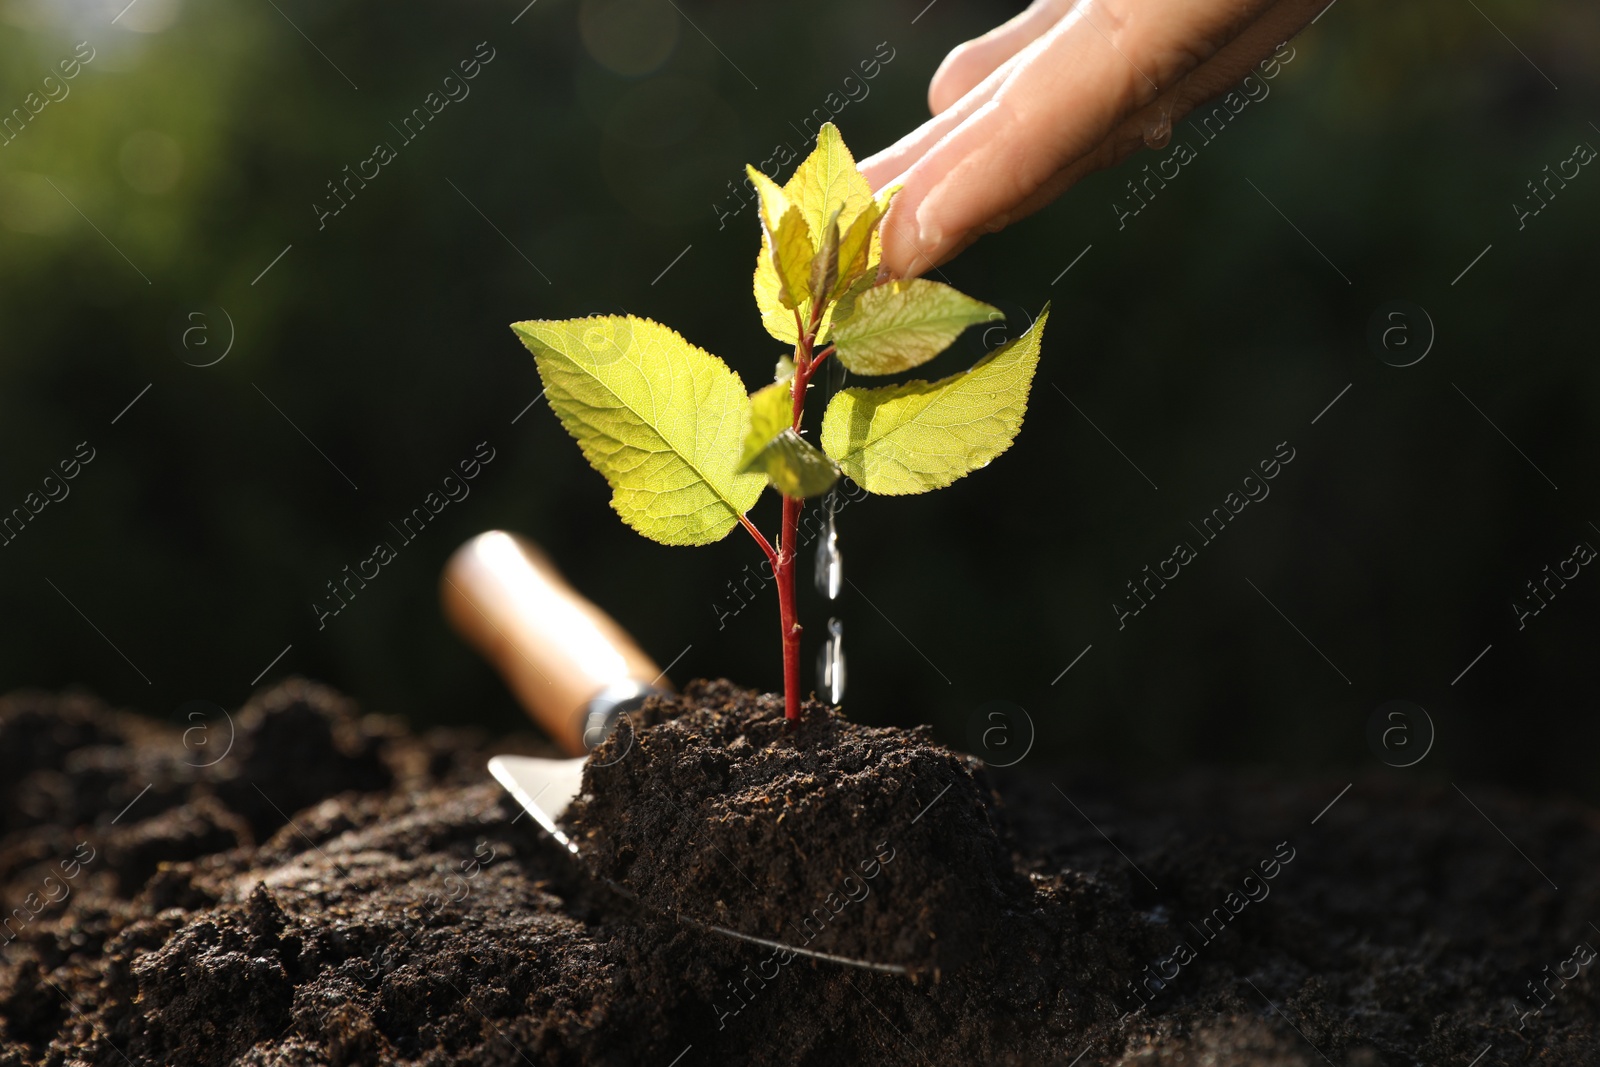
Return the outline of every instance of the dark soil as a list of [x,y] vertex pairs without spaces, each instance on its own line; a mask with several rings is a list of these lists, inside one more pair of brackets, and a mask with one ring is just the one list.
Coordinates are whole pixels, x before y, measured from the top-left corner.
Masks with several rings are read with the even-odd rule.
[[[274,689],[200,735],[112,711],[81,695],[18,694],[0,701],[0,891],[8,915],[0,942],[0,1064],[772,1064],[1385,1065],[1587,1064],[1600,1062],[1600,984],[1578,943],[1600,944],[1600,820],[1592,809],[1398,777],[1283,782],[1212,773],[1141,787],[1040,770],[986,780],[920,735],[863,729],[822,714],[794,737],[781,732],[773,703],[714,684],[636,717],[638,749],[612,768],[622,783],[668,782],[703,827],[649,796],[608,815],[597,797],[584,817],[618,819],[584,841],[642,903],[590,881],[483,773],[484,739],[445,731],[419,737],[316,686],[296,681]],[[931,953],[941,970],[914,980],[778,954],[662,918],[653,906],[709,892],[708,918],[771,934],[812,912],[819,890],[830,919],[814,941],[880,958]],[[740,750],[697,732],[730,730],[740,715],[752,721]],[[857,824],[839,820],[830,790],[867,805]],[[720,847],[743,866],[755,889],[711,862]],[[860,865],[884,842],[895,851],[870,881]],[[492,749],[537,752],[527,739]]]
[[684,700],[651,700],[621,724],[586,767],[583,796],[566,815],[574,841],[597,874],[621,884],[653,908],[815,951],[936,971],[978,958],[998,927],[1031,905],[1032,889],[1016,868],[994,822],[1000,807],[977,762],[933,743],[930,731],[871,728],[851,723],[836,709],[812,702],[793,729],[784,719],[781,696],[755,696],[725,682],[694,687]]

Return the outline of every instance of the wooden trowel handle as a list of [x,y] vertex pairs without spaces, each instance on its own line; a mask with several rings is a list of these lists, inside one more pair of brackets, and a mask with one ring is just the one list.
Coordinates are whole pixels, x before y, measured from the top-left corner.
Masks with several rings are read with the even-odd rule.
[[459,633],[494,665],[527,711],[569,754],[585,754],[586,717],[594,701],[667,684],[656,665],[617,623],[568,584],[547,556],[530,541],[503,531],[489,531],[467,542],[449,559],[440,585],[445,616]]

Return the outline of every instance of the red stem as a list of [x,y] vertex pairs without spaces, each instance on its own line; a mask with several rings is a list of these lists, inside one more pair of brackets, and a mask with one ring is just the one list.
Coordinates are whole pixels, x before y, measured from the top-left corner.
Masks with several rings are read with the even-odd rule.
[[794,545],[797,534],[801,500],[784,496],[782,505],[781,536],[776,550],[746,516],[740,515],[740,521],[766,555],[772,568],[778,590],[784,667],[785,717],[790,720],[798,719],[800,714],[800,684],[799,661],[801,628],[798,622],[794,599],[794,571],[795,553],[785,547]]
[[777,578],[783,651],[785,698],[785,718],[796,721],[800,716],[800,645],[801,629],[796,613],[794,576],[796,555],[796,538],[802,500],[784,495],[782,502],[782,521]]
[[777,553],[767,539],[753,524],[746,515],[739,515],[739,521],[755,540],[764,552],[773,568],[775,574],[778,563]]
[[[795,599],[795,571],[799,518],[803,503],[801,499],[784,496],[779,540],[775,558],[771,555],[778,592],[783,655],[786,720],[798,720],[801,714],[800,641],[802,629],[798,620]],[[793,430],[800,432],[805,400],[811,375],[819,359],[813,360],[811,352],[822,309],[819,301],[812,314],[809,329],[805,327],[797,309],[795,314],[798,337],[794,358],[795,368],[792,384]]]

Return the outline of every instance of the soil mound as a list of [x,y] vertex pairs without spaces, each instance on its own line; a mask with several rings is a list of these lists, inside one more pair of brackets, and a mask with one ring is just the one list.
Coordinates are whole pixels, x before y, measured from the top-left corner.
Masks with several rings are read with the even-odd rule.
[[575,841],[596,873],[625,887],[650,907],[814,951],[921,969],[943,969],[974,959],[1007,916],[1031,902],[1032,889],[1015,870],[994,818],[999,804],[978,763],[934,743],[927,729],[880,729],[852,723],[837,709],[812,702],[793,726],[784,721],[782,699],[718,682],[692,684],[681,697],[650,700],[602,745],[585,769],[584,793],[566,814]]

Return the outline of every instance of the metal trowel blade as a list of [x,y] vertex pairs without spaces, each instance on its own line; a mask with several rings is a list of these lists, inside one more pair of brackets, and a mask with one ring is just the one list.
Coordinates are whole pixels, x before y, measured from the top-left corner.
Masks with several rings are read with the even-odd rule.
[[556,759],[507,755],[491,757],[488,763],[489,772],[549,834],[575,855],[580,851],[558,824],[559,819],[580,792],[585,758]]

